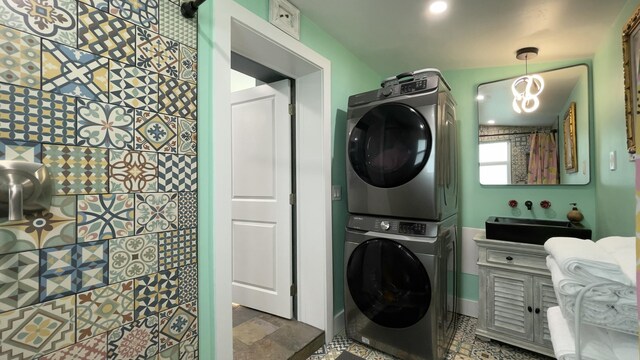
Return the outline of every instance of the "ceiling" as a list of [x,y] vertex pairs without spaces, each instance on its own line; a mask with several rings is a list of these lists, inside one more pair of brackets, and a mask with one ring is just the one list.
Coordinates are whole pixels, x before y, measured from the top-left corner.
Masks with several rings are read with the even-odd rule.
[[430,1],[402,0],[288,0],[301,10],[302,14],[321,27],[384,78],[407,71],[425,68],[436,68],[443,70],[517,65],[523,63],[515,58],[516,49],[533,46],[540,48],[540,55],[532,63],[592,57],[607,32],[624,5],[625,0],[448,0],[448,11],[438,15],[429,14],[427,10]]

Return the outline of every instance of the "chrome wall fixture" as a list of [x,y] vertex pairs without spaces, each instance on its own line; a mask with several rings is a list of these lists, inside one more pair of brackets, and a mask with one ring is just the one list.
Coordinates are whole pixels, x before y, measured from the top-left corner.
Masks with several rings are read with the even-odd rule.
[[51,199],[53,195],[53,182],[46,168],[43,164],[21,161],[0,161],[0,217],[6,217],[10,221],[18,221],[23,219],[24,212],[48,209],[51,203]]

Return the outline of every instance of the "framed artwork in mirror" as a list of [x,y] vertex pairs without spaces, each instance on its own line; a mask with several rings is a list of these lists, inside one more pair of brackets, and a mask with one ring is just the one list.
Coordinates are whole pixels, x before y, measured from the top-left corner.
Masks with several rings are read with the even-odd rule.
[[636,133],[635,128],[639,122],[638,117],[640,116],[639,99],[640,95],[638,85],[640,77],[640,8],[639,6],[627,22],[623,30],[622,37],[623,59],[624,75],[625,97],[626,130],[627,140],[627,149],[630,154],[636,154]]
[[576,136],[576,103],[572,101],[564,117],[563,123],[564,153],[564,157],[565,169],[567,173],[574,173],[578,171],[577,147]]
[[300,36],[300,10],[286,0],[270,0],[269,3],[269,22],[291,36],[299,40]]

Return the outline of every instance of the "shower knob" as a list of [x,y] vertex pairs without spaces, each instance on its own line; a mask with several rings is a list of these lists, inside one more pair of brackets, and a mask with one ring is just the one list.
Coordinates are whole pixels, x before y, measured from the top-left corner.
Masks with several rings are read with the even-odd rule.
[[381,229],[386,231],[387,230],[390,228],[390,225],[388,221],[381,221],[380,224]]

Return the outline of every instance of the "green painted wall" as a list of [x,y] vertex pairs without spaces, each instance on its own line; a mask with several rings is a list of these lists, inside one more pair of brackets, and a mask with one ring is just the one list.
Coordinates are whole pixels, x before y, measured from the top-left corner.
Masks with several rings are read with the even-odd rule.
[[[594,67],[595,129],[597,134],[596,143],[596,163],[595,174],[597,209],[597,228],[599,237],[614,235],[633,236],[635,227],[634,174],[634,164],[628,161],[626,153],[626,146],[624,92],[621,39],[622,28],[640,2],[636,0],[629,0],[605,38],[593,61]],[[609,170],[609,151],[616,151],[618,168],[614,171]]]
[[[211,162],[204,162],[200,161],[198,165],[199,192],[198,201],[198,232],[199,236],[198,247],[198,269],[199,309],[198,319],[199,323],[199,358],[204,359],[214,359],[214,319],[214,302],[211,284],[214,284],[214,263],[205,259],[214,259],[213,244],[213,221],[207,221],[214,218],[214,205],[210,200],[213,194],[213,169]],[[200,134],[200,140],[198,144],[198,154],[213,154],[213,143],[209,141],[203,141],[212,131],[213,108],[210,99],[214,96],[212,78],[214,68],[210,66],[213,55],[213,16],[214,1],[208,1],[199,7],[198,16],[198,61],[200,65],[198,70],[198,130]]]

